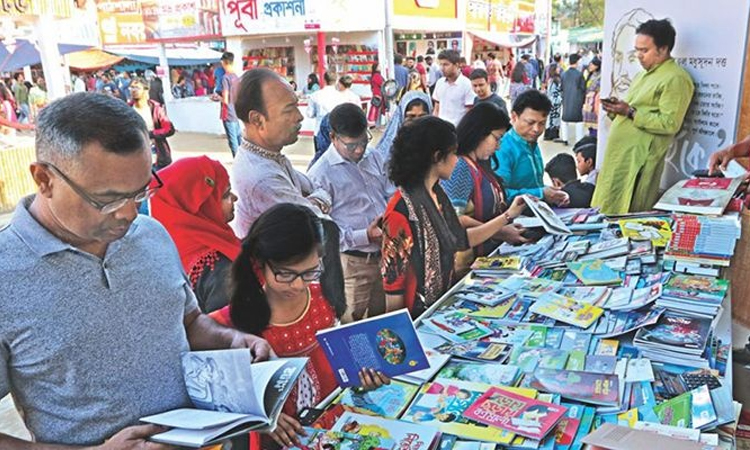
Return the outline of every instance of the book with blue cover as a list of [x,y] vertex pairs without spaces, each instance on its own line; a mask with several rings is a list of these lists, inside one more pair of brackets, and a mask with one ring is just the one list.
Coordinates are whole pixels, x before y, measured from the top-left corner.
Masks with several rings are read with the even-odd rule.
[[623,281],[619,273],[613,270],[600,259],[590,259],[592,260],[568,262],[567,267],[585,286],[599,286],[606,285],[619,284]]
[[319,331],[315,334],[327,358],[340,387],[358,386],[360,382],[358,372],[364,368],[375,369],[390,377],[428,368],[429,364],[407,309],[402,309],[397,311],[352,323]]

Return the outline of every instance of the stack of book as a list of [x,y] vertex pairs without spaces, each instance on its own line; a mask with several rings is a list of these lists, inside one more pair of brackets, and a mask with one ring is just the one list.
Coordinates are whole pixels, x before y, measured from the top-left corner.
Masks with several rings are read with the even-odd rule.
[[673,235],[665,251],[664,260],[672,261],[694,265],[717,266],[727,267],[734,252],[737,241],[740,237],[740,223],[737,215],[731,215],[719,217],[714,217],[690,215],[674,215]]
[[656,361],[692,367],[709,368],[708,358],[706,347],[711,335],[712,323],[711,319],[677,315],[673,313],[664,313],[655,325],[639,329],[633,340],[634,346],[640,351],[642,355]]
[[695,214],[720,215],[724,212],[743,180],[742,176],[735,178],[696,178],[680,181],[667,190],[654,207],[661,210]]
[[729,287],[729,281],[710,277],[674,274],[666,284],[661,297],[656,304],[675,312],[698,317],[714,318],[719,312],[722,303],[727,294]]

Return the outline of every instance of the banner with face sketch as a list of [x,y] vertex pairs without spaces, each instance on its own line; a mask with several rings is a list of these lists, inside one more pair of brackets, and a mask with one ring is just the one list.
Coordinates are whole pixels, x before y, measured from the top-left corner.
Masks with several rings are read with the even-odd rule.
[[[655,2],[651,0],[607,0],[605,5],[604,38],[602,69],[601,98],[613,96],[623,99],[634,76],[643,70],[635,53],[635,31],[639,24],[647,20],[668,18],[676,30],[676,43],[671,55],[692,75],[695,86],[695,93],[681,130],[677,135],[668,153],[662,184],[663,189],[681,179],[688,178],[693,171],[706,168],[709,155],[734,141],[737,127],[750,7],[750,0],[714,0],[708,1],[662,0]],[[599,138],[597,164],[602,164],[611,121],[602,110],[599,120]]]

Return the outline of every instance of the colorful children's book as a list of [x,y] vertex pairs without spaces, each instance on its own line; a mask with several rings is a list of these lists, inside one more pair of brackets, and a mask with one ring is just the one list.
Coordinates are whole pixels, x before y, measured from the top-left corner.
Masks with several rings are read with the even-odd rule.
[[578,351],[588,352],[589,345],[592,337],[591,333],[575,330],[564,330],[563,339],[560,348],[572,351],[580,350]]
[[460,299],[467,300],[487,306],[495,306],[512,296],[513,292],[500,286],[500,281],[494,278],[471,278],[460,287],[462,288],[454,294]]
[[579,286],[575,286],[573,287],[564,287],[557,292],[558,294],[576,299],[577,302],[601,306],[606,303],[611,293],[611,288],[598,286],[585,287]]
[[704,351],[708,338],[711,325],[711,319],[678,316],[668,312],[662,315],[656,325],[639,329],[634,338],[634,344],[640,348],[644,347],[665,349],[677,352],[700,355]]
[[695,178],[679,181],[666,191],[653,208],[667,211],[709,215],[721,215],[742,181],[744,177],[735,178]]
[[604,310],[596,306],[578,302],[571,298],[551,293],[542,295],[530,308],[530,311],[565,323],[583,328],[589,328],[603,314]]
[[545,369],[537,369],[532,373],[527,374],[521,382],[521,386],[536,389],[540,391],[558,394],[565,398],[591,404],[609,406],[619,405],[619,378],[615,375],[563,370]]
[[654,411],[662,424],[686,428],[690,428],[691,418],[691,394],[687,392],[678,396],[668,400],[653,407]]
[[594,420],[596,416],[596,410],[592,407],[584,406],[584,410],[580,422],[575,438],[568,450],[581,450],[583,447],[583,439],[591,432]]
[[334,402],[339,403],[355,412],[370,413],[389,418],[395,418],[399,417],[409,404],[411,400],[418,391],[418,386],[413,384],[401,382],[394,379],[389,384],[381,386],[376,389],[368,391],[361,391],[357,389],[349,388],[345,389]]
[[468,313],[469,316],[481,318],[494,319],[501,319],[506,316],[514,304],[516,299],[515,295],[512,295],[493,306],[480,306],[474,310]]
[[707,385],[703,385],[690,391],[691,399],[691,422],[690,427],[694,429],[706,429],[716,423],[717,419],[717,414],[713,404],[711,395]]
[[593,260],[577,261],[567,263],[568,268],[585,286],[599,286],[619,284],[623,281],[619,273],[613,270],[605,264],[603,260],[599,259],[591,259]]
[[328,360],[340,387],[359,386],[359,371],[364,368],[379,370],[390,377],[428,368],[429,364],[407,309],[405,309],[317,332],[316,336]]
[[467,418],[529,438],[541,440],[551,431],[564,415],[567,409],[560,405],[540,401],[519,395],[508,390],[493,386],[479,397],[463,414]]
[[515,255],[513,256],[485,256],[477,257],[471,266],[471,269],[478,273],[481,272],[488,272],[491,274],[494,272],[500,272],[517,271],[521,269],[523,261],[521,257]]
[[494,342],[508,344],[514,346],[520,346],[525,344],[535,333],[535,326],[520,325],[516,326],[512,325],[498,327],[495,334],[485,339]]
[[425,331],[431,331],[450,341],[458,343],[463,343],[480,339],[493,334],[492,330],[478,321],[478,320],[460,312],[439,312],[424,320],[423,324],[427,327]]
[[482,362],[491,362],[502,363],[510,354],[512,347],[506,344],[502,344],[484,341],[473,341],[460,344],[445,343],[435,348],[437,351],[457,357]]
[[671,226],[668,220],[657,218],[634,218],[617,221],[623,236],[635,241],[650,241],[656,247],[665,247],[670,241],[672,234]]
[[455,359],[448,362],[437,374],[436,378],[452,379],[476,382],[492,385],[514,386],[518,378],[520,372],[518,366],[503,364],[495,364],[456,360]]
[[500,283],[501,287],[517,293],[517,294],[535,298],[546,292],[553,292],[563,286],[560,282],[525,276],[517,275],[513,275]]
[[[402,418],[405,421],[437,427],[442,432],[456,435],[463,438],[507,444],[512,441],[514,433],[486,426],[464,417],[464,413],[490,386],[485,384],[454,380],[437,379],[433,382],[425,384]],[[530,397],[535,397],[536,392],[532,390],[520,390]]]
[[725,297],[729,289],[729,281],[725,279],[679,274],[673,274],[664,287],[664,295],[680,299],[696,301],[702,301],[713,304],[720,304]]
[[365,436],[372,436],[382,439],[391,440],[395,442],[394,448],[401,450],[422,450],[435,448],[439,443],[441,433],[436,428],[424,425],[359,414],[351,412],[345,412],[339,419],[332,428],[333,431],[340,431]]
[[302,444],[298,447],[288,447],[288,450],[315,450],[324,449],[347,450],[392,450],[396,443],[391,439],[384,438],[376,435],[368,436],[342,432],[311,428],[304,428],[308,435],[302,438]]
[[606,355],[617,356],[617,350],[619,345],[619,341],[611,339],[599,339],[595,349],[594,354],[599,355]]

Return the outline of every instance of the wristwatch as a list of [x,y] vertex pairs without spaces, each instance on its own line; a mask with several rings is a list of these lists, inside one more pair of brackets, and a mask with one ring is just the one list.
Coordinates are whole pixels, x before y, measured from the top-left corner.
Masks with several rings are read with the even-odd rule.
[[636,109],[631,106],[631,108],[630,106],[627,113],[627,117],[632,120],[634,120],[634,116],[636,112]]

